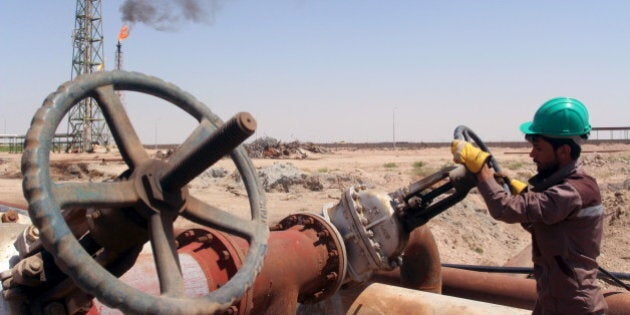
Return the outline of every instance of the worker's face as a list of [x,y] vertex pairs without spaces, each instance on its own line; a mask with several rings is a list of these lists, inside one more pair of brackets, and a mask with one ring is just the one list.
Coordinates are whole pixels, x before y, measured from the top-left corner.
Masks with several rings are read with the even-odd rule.
[[536,137],[536,138],[530,141],[532,148],[529,154],[535,164],[536,164],[538,173],[544,176],[551,174],[560,168],[560,163],[557,156],[556,151],[551,144],[540,137]]

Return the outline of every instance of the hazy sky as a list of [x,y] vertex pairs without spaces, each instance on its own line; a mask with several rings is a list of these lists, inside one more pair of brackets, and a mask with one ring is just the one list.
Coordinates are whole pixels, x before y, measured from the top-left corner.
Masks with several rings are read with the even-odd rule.
[[[394,135],[397,141],[448,141],[457,125],[466,124],[485,140],[522,140],[518,125],[532,118],[535,111],[544,101],[557,96],[570,96],[581,100],[589,107],[592,126],[630,126],[630,1],[461,1],[277,0],[272,1],[230,0],[224,1],[196,1],[205,5],[188,15],[173,8],[157,13],[167,13],[175,20],[152,26],[142,22],[132,23],[130,35],[123,43],[124,69],[150,74],[171,82],[194,95],[225,120],[238,111],[249,111],[257,119],[259,128],[255,137],[270,136],[278,139],[323,142],[343,141],[360,142],[391,141]],[[11,1],[0,3],[0,97],[1,133],[25,134],[34,113],[44,99],[71,75],[72,37],[76,1]],[[131,94],[125,96],[126,106],[144,143],[172,143],[184,139],[193,127],[187,115],[154,99]],[[114,69],[116,37],[123,24],[122,1],[104,0],[103,6],[106,70]]]

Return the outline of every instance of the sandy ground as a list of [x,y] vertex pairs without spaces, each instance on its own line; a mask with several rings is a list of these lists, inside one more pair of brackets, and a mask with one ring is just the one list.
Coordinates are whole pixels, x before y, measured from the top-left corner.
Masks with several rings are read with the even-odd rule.
[[[451,158],[448,146],[418,150],[338,150],[319,154],[311,153],[304,159],[253,159],[256,168],[263,169],[277,163],[293,165],[305,174],[322,179],[324,188],[316,192],[299,185],[290,186],[287,190],[266,193],[269,221],[271,225],[291,213],[301,211],[320,212],[323,205],[338,202],[343,190],[358,183],[386,192],[390,192],[430,174],[451,163]],[[529,245],[529,235],[518,226],[497,222],[490,217],[480,196],[474,188],[465,200],[438,216],[428,223],[437,240],[443,262],[461,264],[503,265]],[[629,273],[630,269],[630,164],[630,144],[588,145],[584,146],[583,163],[587,171],[596,177],[602,190],[607,213],[604,241],[599,263],[609,271]],[[127,168],[116,153],[93,153],[89,154],[51,154],[53,179],[58,181],[71,180],[101,181],[114,178]],[[227,170],[227,176],[222,177],[200,176],[190,184],[192,194],[227,211],[246,216],[249,210],[244,189],[233,177],[235,168],[230,159],[223,159],[212,167]],[[20,154],[0,153],[0,201],[5,203],[26,204],[21,189]],[[528,156],[526,148],[491,148],[490,148],[507,173],[514,178],[525,180],[534,174],[535,169]],[[527,261],[519,263],[530,265]]]

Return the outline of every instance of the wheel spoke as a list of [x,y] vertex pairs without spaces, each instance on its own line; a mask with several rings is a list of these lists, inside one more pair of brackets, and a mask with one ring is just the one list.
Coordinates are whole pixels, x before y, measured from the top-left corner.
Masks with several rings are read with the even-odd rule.
[[169,167],[164,172],[160,181],[166,191],[180,189],[208,168],[237,147],[247,138],[252,135],[256,128],[256,122],[250,114],[242,112],[236,115],[224,124],[217,128],[207,119],[203,119],[194,131],[169,159]]
[[243,237],[249,240],[255,235],[257,222],[241,218],[215,207],[207,204],[191,196],[187,201],[187,205],[182,215],[186,218],[194,222],[210,227]]
[[184,283],[178,256],[175,246],[175,240],[173,230],[173,219],[165,216],[159,213],[154,213],[150,219],[150,228],[151,242],[162,295],[173,297],[182,297],[184,294]]
[[81,183],[70,182],[52,184],[52,193],[58,205],[62,208],[78,208],[82,207],[111,208],[119,208],[134,205],[139,199],[132,181],[121,181],[117,182]]
[[95,97],[101,108],[108,125],[122,156],[126,163],[130,166],[132,170],[137,166],[150,158],[144,149],[142,144],[128,116],[120,99],[116,94],[112,85],[107,85],[96,89]]

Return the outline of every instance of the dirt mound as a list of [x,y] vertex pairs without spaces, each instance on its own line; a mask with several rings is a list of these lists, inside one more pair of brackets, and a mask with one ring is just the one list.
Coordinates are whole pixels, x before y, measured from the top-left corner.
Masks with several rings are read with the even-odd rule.
[[249,144],[244,145],[250,157],[255,158],[266,158],[277,159],[281,158],[298,159],[304,159],[308,157],[308,153],[324,153],[328,151],[324,148],[316,145],[310,142],[302,143],[298,141],[294,141],[289,143],[284,143],[276,139],[268,137],[264,137],[256,140]]
[[611,191],[605,191],[603,195],[603,203],[607,213],[608,220],[608,224],[612,226],[630,226],[630,205],[628,202],[626,195],[630,189],[626,190],[626,192],[620,191],[613,192]]

